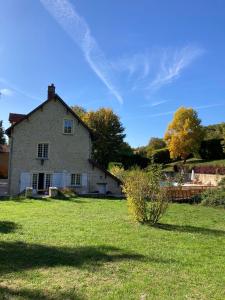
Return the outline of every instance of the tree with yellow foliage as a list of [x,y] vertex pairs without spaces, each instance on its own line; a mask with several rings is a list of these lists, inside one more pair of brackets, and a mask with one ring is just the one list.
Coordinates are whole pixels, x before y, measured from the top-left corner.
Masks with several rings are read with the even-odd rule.
[[197,113],[194,109],[190,108],[180,107],[175,113],[172,121],[169,125],[165,134],[164,138],[166,142],[172,159],[179,158],[183,159],[185,164],[187,158],[190,154],[194,154],[198,152],[200,147],[201,142],[204,136],[203,130],[201,125],[201,121],[198,117]]

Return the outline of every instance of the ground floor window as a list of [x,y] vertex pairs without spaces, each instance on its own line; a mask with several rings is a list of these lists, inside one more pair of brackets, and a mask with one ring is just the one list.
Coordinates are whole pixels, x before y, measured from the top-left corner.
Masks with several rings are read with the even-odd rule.
[[73,173],[72,175],[71,173],[71,185],[74,186],[81,186],[81,178],[82,178],[81,174],[77,174]]
[[52,184],[52,174],[50,173],[33,173],[32,176],[32,186],[34,190],[41,191],[48,190],[49,188]]

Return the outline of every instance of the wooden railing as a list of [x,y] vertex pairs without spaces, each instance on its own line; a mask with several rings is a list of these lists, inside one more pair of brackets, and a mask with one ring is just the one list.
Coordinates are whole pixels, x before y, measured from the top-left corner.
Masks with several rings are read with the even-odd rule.
[[163,188],[165,189],[169,199],[172,201],[180,201],[184,200],[193,199],[195,195],[196,196],[199,195],[203,192],[208,189],[213,189],[218,187],[212,186],[182,186],[180,187],[167,187]]

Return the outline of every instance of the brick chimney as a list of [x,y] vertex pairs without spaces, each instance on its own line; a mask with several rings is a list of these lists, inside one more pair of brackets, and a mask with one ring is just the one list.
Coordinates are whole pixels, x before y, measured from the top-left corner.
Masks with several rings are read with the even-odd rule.
[[53,99],[55,95],[55,88],[54,84],[52,84],[48,86],[48,99]]

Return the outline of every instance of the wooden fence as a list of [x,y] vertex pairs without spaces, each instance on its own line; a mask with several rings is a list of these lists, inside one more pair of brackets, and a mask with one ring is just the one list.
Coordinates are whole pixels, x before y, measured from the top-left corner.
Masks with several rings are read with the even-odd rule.
[[175,201],[180,201],[189,200],[193,199],[194,201],[195,196],[197,196],[201,194],[203,192],[208,189],[214,189],[218,187],[212,186],[182,186],[180,187],[167,187],[163,188],[165,189],[170,200]]

